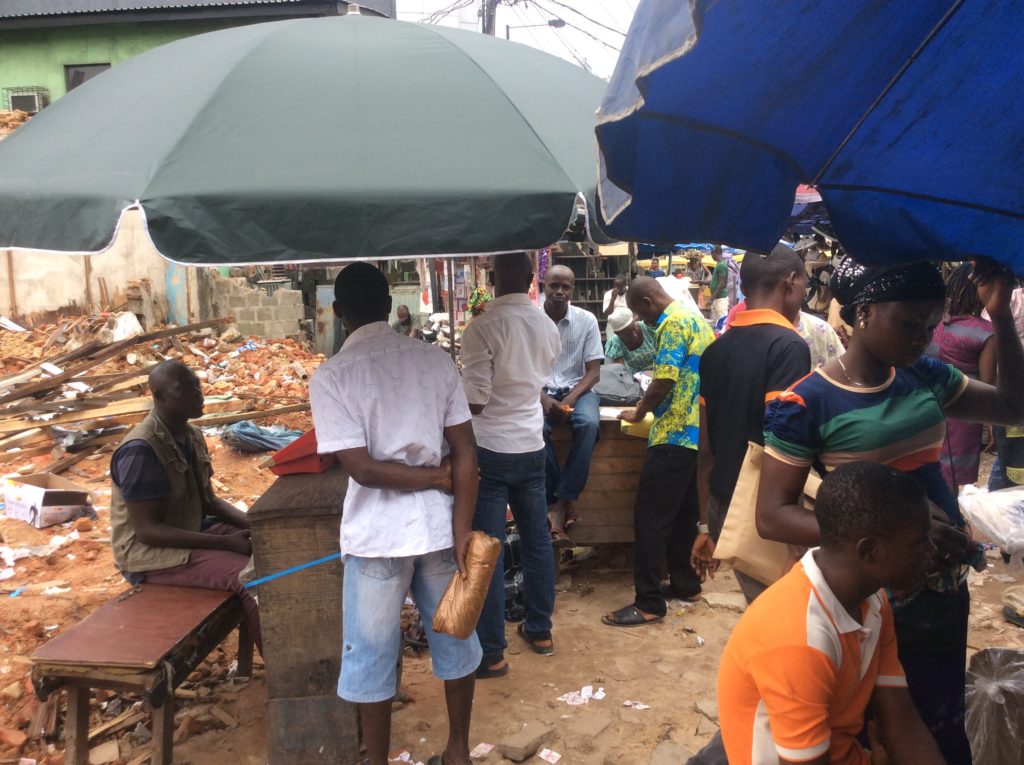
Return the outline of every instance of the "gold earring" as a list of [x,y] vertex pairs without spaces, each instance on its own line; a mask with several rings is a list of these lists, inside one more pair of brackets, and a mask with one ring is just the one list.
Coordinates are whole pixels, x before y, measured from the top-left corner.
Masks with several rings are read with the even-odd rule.
[[866,318],[862,316],[861,315],[859,322],[859,329],[863,331],[864,330],[866,329],[867,325]]

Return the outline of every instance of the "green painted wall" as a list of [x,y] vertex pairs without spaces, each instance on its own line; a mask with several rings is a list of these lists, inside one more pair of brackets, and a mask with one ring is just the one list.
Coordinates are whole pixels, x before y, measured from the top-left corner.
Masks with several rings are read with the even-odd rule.
[[114,65],[145,51],[184,37],[237,25],[229,22],[166,22],[141,24],[119,24],[41,29],[0,31],[0,88],[38,86],[48,88],[51,102],[65,93],[64,66],[107,63]]

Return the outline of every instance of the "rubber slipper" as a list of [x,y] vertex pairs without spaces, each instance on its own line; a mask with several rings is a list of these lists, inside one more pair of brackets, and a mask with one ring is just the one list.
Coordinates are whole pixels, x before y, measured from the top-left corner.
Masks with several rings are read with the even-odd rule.
[[664,616],[657,616],[653,618],[646,618],[634,605],[630,605],[613,612],[610,619],[607,615],[602,616],[602,622],[608,626],[625,627],[642,626],[663,622]]
[[517,632],[522,639],[526,642],[535,653],[542,655],[549,655],[554,653],[553,643],[549,646],[539,646],[536,641],[541,640],[551,640],[550,633],[538,636],[532,636],[525,631],[525,622],[521,622],[517,628]]
[[564,521],[563,526],[565,532],[568,533],[571,529],[581,518],[580,514],[574,514],[572,515],[567,515]]
[[1005,620],[1019,627],[1024,627],[1024,616],[1018,613],[1014,607],[1008,605],[1003,608],[1002,613]]
[[554,529],[551,532],[552,543],[553,547],[567,549],[577,546],[565,532],[564,530]]
[[482,663],[477,669],[475,675],[477,679],[490,679],[502,677],[508,674],[510,670],[510,666],[508,662],[504,661],[503,665],[495,670]]

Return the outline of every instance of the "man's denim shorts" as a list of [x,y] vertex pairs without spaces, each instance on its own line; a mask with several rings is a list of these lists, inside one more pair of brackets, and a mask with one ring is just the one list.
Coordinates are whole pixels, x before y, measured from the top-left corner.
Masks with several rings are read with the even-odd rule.
[[483,656],[476,633],[466,640],[459,640],[449,635],[435,633],[431,626],[437,604],[456,570],[451,548],[416,556],[393,558],[365,558],[349,555],[344,560],[343,615],[343,640],[338,695],[353,703],[371,703],[384,701],[396,695],[397,665],[401,644],[401,610],[406,596],[410,591],[419,609],[427,637],[435,676],[443,680],[459,679],[475,672]]

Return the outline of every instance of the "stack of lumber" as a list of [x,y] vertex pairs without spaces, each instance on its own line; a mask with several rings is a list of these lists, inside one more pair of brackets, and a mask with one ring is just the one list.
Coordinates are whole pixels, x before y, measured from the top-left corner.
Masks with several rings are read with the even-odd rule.
[[[91,316],[61,322],[47,330],[0,331],[0,474],[27,458],[35,458],[33,469],[59,473],[82,459],[113,449],[131,426],[143,420],[153,405],[146,383],[151,366],[174,357],[192,368],[202,382],[206,399],[203,417],[192,422],[201,427],[226,425],[243,420],[273,420],[278,424],[288,424],[286,416],[308,411],[307,378],[323,359],[292,341],[273,343],[243,337],[230,325],[218,336],[216,330],[230,324],[231,317],[133,334],[125,339],[110,339],[110,318],[98,322]],[[39,455],[51,456],[40,466]]]

